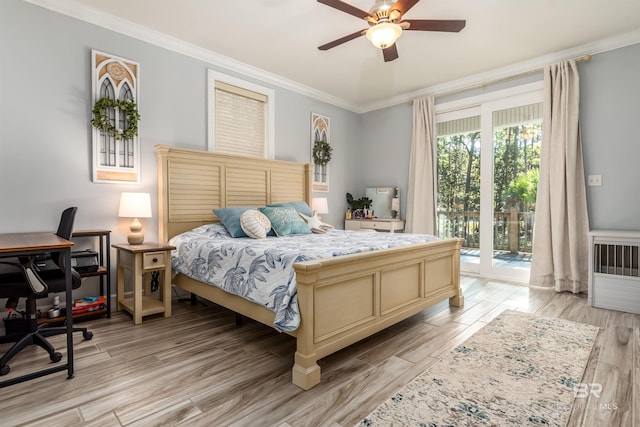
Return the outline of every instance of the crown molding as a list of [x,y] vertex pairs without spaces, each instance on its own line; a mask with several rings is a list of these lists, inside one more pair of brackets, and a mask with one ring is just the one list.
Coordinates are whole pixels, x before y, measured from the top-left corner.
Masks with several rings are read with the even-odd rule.
[[581,57],[588,54],[593,55],[635,44],[640,43],[640,30],[631,32],[586,44],[507,66],[444,83],[397,95],[386,100],[361,106],[361,110],[367,112],[389,107],[408,102],[415,98],[429,95],[440,96],[471,89],[515,77],[541,72],[544,66],[573,58]]
[[151,29],[86,6],[74,0],[22,0],[24,1],[83,21],[181,54],[242,75],[307,96],[332,105],[357,113],[363,112],[359,107],[343,99],[326,93],[247,64]]

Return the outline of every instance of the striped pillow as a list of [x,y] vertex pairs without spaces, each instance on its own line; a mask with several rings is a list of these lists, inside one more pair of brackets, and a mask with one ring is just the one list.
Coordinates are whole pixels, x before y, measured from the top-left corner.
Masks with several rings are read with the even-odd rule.
[[267,216],[257,210],[251,209],[242,213],[240,217],[240,224],[242,229],[246,234],[248,236],[255,239],[265,238],[270,230],[271,228],[271,223]]

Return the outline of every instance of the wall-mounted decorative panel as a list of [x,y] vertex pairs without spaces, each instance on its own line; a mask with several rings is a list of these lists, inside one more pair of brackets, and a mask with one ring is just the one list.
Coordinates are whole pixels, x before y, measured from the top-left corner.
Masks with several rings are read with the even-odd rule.
[[329,192],[329,169],[328,160],[322,160],[331,157],[331,149],[329,144],[330,130],[330,118],[316,113],[312,113],[311,120],[311,146],[313,169],[313,180],[312,191]]
[[[137,129],[137,118],[131,114],[130,109],[114,105],[101,110],[107,121],[107,125],[112,132],[101,130],[94,125],[92,129],[93,143],[93,181],[105,183],[140,183],[140,149],[139,134],[128,135],[127,129],[131,129],[134,118]],[[93,105],[104,98],[115,100],[114,104],[126,105],[136,109],[139,96],[138,84],[140,66],[136,62],[94,50],[92,50],[92,57]]]

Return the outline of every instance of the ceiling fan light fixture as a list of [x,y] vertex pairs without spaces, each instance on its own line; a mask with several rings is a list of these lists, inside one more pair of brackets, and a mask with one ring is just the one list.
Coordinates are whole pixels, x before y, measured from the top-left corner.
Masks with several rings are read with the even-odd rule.
[[366,33],[368,40],[376,47],[382,49],[392,46],[402,34],[402,29],[400,25],[389,22],[381,22],[369,28]]

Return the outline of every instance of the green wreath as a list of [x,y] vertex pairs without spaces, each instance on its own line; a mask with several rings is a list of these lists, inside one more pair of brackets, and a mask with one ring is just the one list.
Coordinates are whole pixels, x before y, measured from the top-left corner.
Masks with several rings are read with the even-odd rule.
[[332,152],[332,148],[326,141],[322,140],[323,141],[315,141],[313,148],[313,154],[314,164],[320,165],[324,165],[328,164],[331,159]]
[[[104,97],[96,102],[92,110],[94,117],[91,122],[99,130],[105,134],[115,138],[117,140],[128,140],[138,135],[138,123],[140,119],[140,115],[138,111],[136,103],[132,100],[116,100],[108,97]],[[108,112],[110,108],[118,108],[125,114],[128,125],[127,129],[119,129],[112,125]]]

